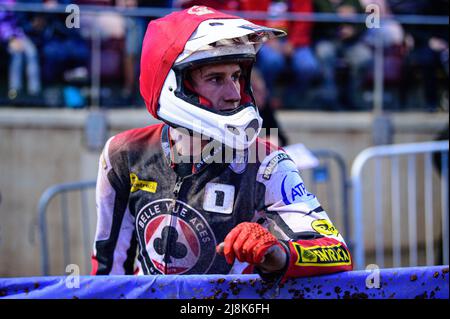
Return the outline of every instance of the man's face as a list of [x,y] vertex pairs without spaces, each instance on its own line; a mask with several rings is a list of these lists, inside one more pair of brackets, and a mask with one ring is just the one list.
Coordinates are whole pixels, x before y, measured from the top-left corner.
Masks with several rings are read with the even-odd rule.
[[191,71],[192,85],[197,94],[209,100],[212,104],[212,108],[217,111],[230,111],[238,107],[241,99],[240,90],[240,85],[239,81],[241,74],[241,68],[239,64],[235,63],[226,63],[222,64],[206,65]]

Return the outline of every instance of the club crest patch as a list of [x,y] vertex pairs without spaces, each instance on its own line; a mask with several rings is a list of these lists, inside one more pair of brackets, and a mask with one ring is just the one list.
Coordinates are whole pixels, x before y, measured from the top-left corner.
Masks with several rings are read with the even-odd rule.
[[216,239],[210,227],[200,213],[188,205],[180,201],[173,202],[171,199],[161,199],[148,204],[136,215],[136,227],[141,249],[141,254],[144,258],[143,266],[146,267],[149,274],[191,274],[206,273],[213,263],[215,256]]

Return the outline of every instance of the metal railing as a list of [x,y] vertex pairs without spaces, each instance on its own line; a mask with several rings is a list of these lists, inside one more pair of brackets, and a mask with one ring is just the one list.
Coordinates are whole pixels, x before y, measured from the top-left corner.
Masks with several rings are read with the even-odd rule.
[[[347,169],[345,162],[341,155],[335,151],[322,149],[323,150],[313,150],[312,152],[320,161],[318,166],[301,172],[302,175],[310,170],[310,174],[307,185],[310,191],[315,194],[318,194],[317,189],[319,184],[326,185],[326,195],[327,205],[326,210],[335,224],[342,223],[342,233],[346,241],[348,248],[352,251],[353,244],[350,237],[350,217],[349,194],[350,184],[348,180]],[[337,177],[333,179],[332,164],[336,165],[337,171]],[[319,200],[323,201],[323,196],[318,196]],[[336,188],[338,193],[336,196]],[[339,222],[337,220],[339,214]]]
[[[426,265],[435,265],[434,247],[435,233],[434,225],[438,206],[440,206],[442,253],[443,264],[449,264],[448,199],[448,157],[449,141],[432,141],[428,142],[378,146],[365,149],[354,160],[351,171],[351,181],[353,189],[353,236],[355,269],[363,269],[365,265],[366,246],[365,241],[367,235],[364,228],[365,222],[364,218],[369,219],[368,212],[371,208],[363,198],[363,186],[368,186],[370,181],[363,180],[363,169],[371,158],[375,160],[375,167],[372,172],[373,182],[373,192],[377,197],[374,201],[375,259],[378,266],[384,267],[385,257],[385,239],[388,235],[392,236],[393,267],[400,267],[402,260],[402,212],[407,211],[408,227],[407,243],[409,254],[409,266],[416,266],[418,262],[418,227],[425,235],[425,257]],[[440,185],[433,180],[433,160],[432,155],[440,151]],[[390,209],[392,234],[385,234],[385,224],[383,215],[387,213],[385,207],[390,199],[391,205]],[[419,186],[423,188],[423,203],[424,224],[418,222],[418,203],[422,198],[417,190]],[[417,168],[417,154],[423,154],[423,172]],[[390,171],[384,170],[382,159],[389,160],[391,164]],[[423,173],[423,184],[418,183],[417,173]],[[383,186],[382,181],[390,173],[390,180]],[[391,197],[387,198],[384,188],[390,188]],[[401,166],[401,156],[406,156],[406,165]],[[440,196],[440,205],[435,205],[434,198]],[[401,176],[401,168],[406,169],[407,177]],[[440,194],[433,190],[440,187]],[[401,207],[406,203],[406,207]]]
[[90,234],[90,227],[88,211],[88,200],[86,191],[91,188],[95,188],[96,182],[95,180],[91,181],[86,181],[58,184],[50,187],[41,195],[38,206],[39,227],[41,238],[41,256],[42,254],[41,267],[42,273],[46,276],[50,274],[50,258],[48,241],[47,222],[47,211],[50,201],[58,195],[61,195],[61,209],[63,236],[63,256],[64,264],[66,265],[70,264],[71,246],[69,242],[69,235],[70,231],[69,222],[69,211],[67,203],[67,193],[70,192],[77,191],[81,192],[81,210],[83,234],[83,241],[84,251],[90,251],[92,234]]

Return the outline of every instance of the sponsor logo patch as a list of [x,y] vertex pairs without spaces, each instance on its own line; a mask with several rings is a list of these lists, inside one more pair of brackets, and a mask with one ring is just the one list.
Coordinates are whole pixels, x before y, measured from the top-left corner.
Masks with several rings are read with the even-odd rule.
[[133,193],[139,190],[146,191],[146,192],[155,193],[157,188],[157,182],[153,181],[147,181],[139,180],[138,176],[136,174],[132,173],[130,175],[131,189],[131,193]]
[[214,11],[212,11],[205,6],[193,6],[193,7],[189,9],[187,13],[190,14],[201,16],[201,15],[210,14],[214,13]]
[[282,161],[290,159],[289,155],[288,155],[285,153],[279,153],[279,154],[274,157],[274,158],[270,160],[265,169],[263,174],[263,178],[267,180],[269,180],[275,168],[277,167],[278,163],[282,162]]
[[215,183],[207,183],[204,197],[203,205],[203,209],[207,211],[225,214],[231,214],[233,210],[234,203],[235,187],[232,185],[223,184]]
[[318,219],[320,220],[315,220],[311,223],[311,227],[317,232],[321,234],[329,236],[331,235],[338,236],[339,232],[336,228],[329,220],[325,219]]
[[104,155],[102,152],[100,159],[101,165],[104,170],[106,170],[108,168],[107,163],[104,157]]
[[295,202],[299,202],[315,198],[315,196],[307,191],[298,171],[292,171],[287,174],[284,178],[281,185],[281,191],[283,202],[287,205],[291,204]]
[[349,254],[345,248],[340,244],[333,245],[327,246],[322,246],[302,247],[300,244],[293,242],[293,246],[297,253],[298,257],[294,265],[301,266],[318,266],[322,267],[335,266],[343,266],[351,264],[351,258]]

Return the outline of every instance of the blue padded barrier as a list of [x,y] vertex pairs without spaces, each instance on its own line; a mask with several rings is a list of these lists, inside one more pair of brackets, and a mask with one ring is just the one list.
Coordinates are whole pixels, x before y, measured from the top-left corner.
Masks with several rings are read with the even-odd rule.
[[142,298],[163,299],[286,299],[400,299],[426,298],[449,299],[449,266],[434,266],[432,267],[418,267],[383,269],[378,270],[379,278],[379,287],[367,288],[366,281],[373,286],[378,282],[369,280],[378,273],[366,271],[354,271],[314,277],[291,279],[279,287],[274,287],[262,281],[258,275],[200,275],[134,276],[79,276],[79,288],[70,288],[77,284],[72,276],[5,278],[0,278],[0,298],[61,299],[85,298],[118,299],[138,299]]

